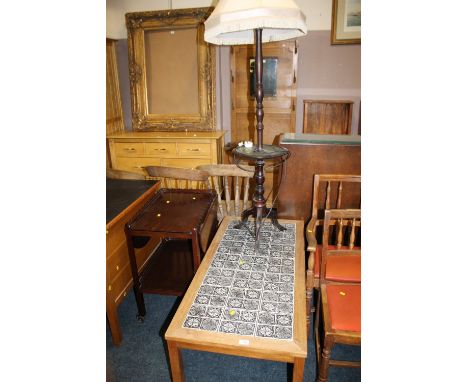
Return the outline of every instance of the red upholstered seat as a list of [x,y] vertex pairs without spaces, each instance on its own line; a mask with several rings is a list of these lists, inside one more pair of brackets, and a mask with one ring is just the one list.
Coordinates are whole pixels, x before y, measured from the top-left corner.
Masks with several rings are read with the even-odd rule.
[[361,282],[361,259],[360,255],[330,255],[328,257],[327,264],[325,272],[325,279],[332,281],[355,282]]
[[[328,264],[325,276],[326,279],[337,281],[343,280],[344,281],[359,282],[361,277],[361,269],[360,256],[348,256],[353,259],[346,260],[344,256],[340,257],[339,255],[331,255],[328,260]],[[314,257],[314,278],[320,278],[320,270],[322,250],[322,245],[317,245]],[[336,246],[329,246],[328,249],[336,249]],[[354,247],[354,249],[358,249],[361,247]],[[348,247],[342,247],[342,249],[346,249]]]
[[328,284],[326,288],[327,292],[327,297],[331,328],[334,330],[340,330],[357,332],[361,332],[361,289],[360,285],[336,285]]

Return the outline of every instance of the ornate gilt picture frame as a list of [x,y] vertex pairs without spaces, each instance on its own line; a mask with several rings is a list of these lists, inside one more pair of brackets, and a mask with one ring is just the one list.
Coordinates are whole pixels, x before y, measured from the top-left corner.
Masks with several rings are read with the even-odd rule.
[[130,83],[132,107],[132,124],[134,130],[185,131],[201,130],[208,131],[216,129],[215,85],[215,46],[204,42],[204,22],[214,7],[205,8],[194,8],[130,13],[126,14],[128,37]]

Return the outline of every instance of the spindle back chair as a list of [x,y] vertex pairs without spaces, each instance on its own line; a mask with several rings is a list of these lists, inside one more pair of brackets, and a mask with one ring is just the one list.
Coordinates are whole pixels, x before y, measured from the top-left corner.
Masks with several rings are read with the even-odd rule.
[[310,314],[315,311],[314,298],[314,291],[318,291],[320,279],[320,270],[322,245],[320,240],[323,228],[324,213],[326,209],[360,208],[360,191],[361,175],[330,174],[315,174],[313,184],[313,193],[311,218],[306,228],[307,248],[308,256],[307,260],[306,283],[306,296],[307,328],[309,333],[310,323]]
[[[331,359],[332,348],[335,344],[360,345],[361,339],[361,279],[360,264],[361,248],[356,245],[356,241],[361,225],[361,210],[326,210],[324,220],[323,249],[321,262],[320,281],[320,292],[316,312],[314,330],[316,345],[318,372],[318,382],[327,382],[329,366],[360,367],[360,362],[352,361]],[[329,244],[333,236],[333,245]]]

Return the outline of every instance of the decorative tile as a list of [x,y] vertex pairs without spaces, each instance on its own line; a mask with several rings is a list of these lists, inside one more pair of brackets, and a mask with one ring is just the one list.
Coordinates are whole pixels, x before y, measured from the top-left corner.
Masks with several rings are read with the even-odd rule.
[[222,308],[217,307],[213,307],[209,306],[206,311],[206,316],[213,318],[216,318],[221,317],[222,309]]
[[287,326],[292,326],[292,315],[288,314],[280,314],[276,315],[276,322],[278,325]]
[[[229,291],[229,296],[242,299],[243,298],[245,293],[245,289],[235,288],[231,288],[230,293]],[[242,280],[246,282],[248,281]]]
[[226,298],[218,296],[213,296],[210,301],[210,304],[213,306],[225,306],[226,302]]
[[248,299],[259,299],[261,296],[261,292],[257,290],[249,289],[248,288],[245,292],[245,298]]
[[291,303],[280,303],[277,305],[278,311],[278,313],[293,313],[293,304]]
[[262,295],[262,297],[263,301],[278,302],[278,295],[276,292],[268,291],[264,291]]
[[294,302],[295,224],[286,225],[287,231],[279,231],[269,222],[264,221],[260,230],[260,247],[255,250],[254,226],[252,222],[247,223],[247,228],[238,229],[234,228],[237,222],[231,222],[220,243],[183,325],[185,328],[270,338],[281,340],[291,340],[293,333]]
[[211,285],[202,285],[199,290],[198,293],[201,294],[212,294],[214,287]]
[[218,319],[208,318],[204,318],[201,320],[200,329],[214,331],[216,331],[218,326],[219,321]]
[[238,321],[239,321],[241,312],[237,309],[225,309],[223,313],[223,317],[225,320]]
[[275,329],[275,338],[280,339],[288,339],[292,338],[292,327],[286,327],[276,326]]
[[267,312],[260,312],[258,316],[258,323],[261,324],[265,324],[274,325],[275,323],[275,315]]
[[244,309],[249,310],[258,310],[259,304],[260,304],[259,300],[245,300],[244,299],[243,304]]
[[248,285],[248,280],[244,279],[235,279],[233,283],[233,287],[238,288],[246,288]]
[[218,330],[221,332],[230,333],[235,333],[239,323],[230,321],[221,321],[221,323]]
[[240,315],[240,320],[242,321],[251,322],[255,322],[257,318],[257,314],[255,311],[251,311],[245,310],[246,311],[242,311]]
[[231,298],[227,300],[227,307],[234,308],[241,308],[243,305],[243,300],[238,298]]
[[269,302],[262,302],[261,306],[261,310],[264,311],[266,311],[272,313],[276,313],[278,309],[278,305],[277,303]]
[[198,317],[194,317],[188,316],[184,323],[184,327],[191,328],[198,328],[200,327],[201,319]]
[[239,322],[236,332],[236,334],[243,335],[253,335],[255,331],[255,324],[251,323],[249,323],[241,322],[240,324]]
[[200,304],[208,304],[210,300],[210,296],[204,295],[199,295],[201,294],[197,295],[195,299],[195,303]]
[[268,325],[257,325],[257,328],[256,335],[260,337],[274,337],[274,326]]
[[204,316],[207,309],[207,306],[205,305],[199,305],[193,304],[190,309],[189,311],[189,315],[192,316]]

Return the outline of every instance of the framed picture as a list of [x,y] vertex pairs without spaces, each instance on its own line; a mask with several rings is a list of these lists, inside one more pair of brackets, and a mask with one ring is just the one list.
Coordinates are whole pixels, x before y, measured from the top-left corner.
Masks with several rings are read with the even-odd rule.
[[333,0],[332,17],[331,44],[361,44],[361,0]]

